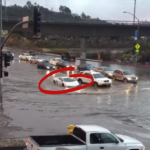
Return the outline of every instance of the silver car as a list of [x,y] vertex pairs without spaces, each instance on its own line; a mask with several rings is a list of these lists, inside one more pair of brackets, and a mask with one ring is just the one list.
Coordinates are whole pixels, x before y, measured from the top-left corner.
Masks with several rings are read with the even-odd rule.
[[113,79],[116,80],[120,80],[126,82],[132,82],[137,83],[138,79],[138,77],[136,76],[128,70],[115,70],[113,74]]
[[109,78],[112,78],[114,70],[112,68],[108,67],[101,67],[94,69],[94,71],[99,72],[105,76]]

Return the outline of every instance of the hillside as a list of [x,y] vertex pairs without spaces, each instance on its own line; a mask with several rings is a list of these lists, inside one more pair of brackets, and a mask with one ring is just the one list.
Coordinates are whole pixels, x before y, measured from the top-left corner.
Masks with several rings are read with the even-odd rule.
[[[107,23],[108,22],[103,21],[98,18],[95,19],[90,17],[91,16],[87,15],[83,12],[82,11],[81,15],[77,14],[72,12],[70,8],[61,5],[59,8],[59,12],[56,12],[51,9],[51,10],[48,9],[38,5],[41,13],[41,17],[43,21],[54,19],[58,19],[62,20],[66,19],[73,20],[87,20],[89,21],[96,20]],[[9,17],[13,18],[20,17],[28,16],[32,18],[33,12],[34,4],[32,4],[29,0],[23,7],[19,6],[16,4],[15,4],[11,6],[7,6],[5,9],[5,6],[3,6],[3,17]],[[6,9],[6,10],[6,14],[4,10]]]

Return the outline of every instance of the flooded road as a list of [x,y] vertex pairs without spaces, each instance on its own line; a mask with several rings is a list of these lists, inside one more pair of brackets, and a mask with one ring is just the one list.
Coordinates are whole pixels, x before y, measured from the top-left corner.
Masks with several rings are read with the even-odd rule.
[[[150,139],[150,83],[147,79],[150,77],[150,73],[149,69],[137,68],[131,70],[137,73],[140,79],[139,83],[135,86],[131,86],[131,84],[125,85],[120,82],[115,82],[111,88],[99,89],[98,94],[83,94],[79,95],[75,94],[69,95],[70,94],[56,95],[47,95],[40,92],[38,88],[38,84],[41,79],[48,73],[44,70],[38,70],[36,65],[25,62],[19,62],[17,55],[15,59],[11,64],[11,66],[9,69],[10,74],[8,78],[4,78],[3,95],[3,100],[0,106],[0,138],[13,138],[26,137],[30,135],[47,134],[63,133],[67,133],[67,125],[72,124],[95,124],[103,126],[107,128],[116,133],[120,133],[129,135],[143,141],[150,149],[150,145],[147,144]],[[52,78],[48,78],[42,85],[42,88],[52,90],[58,90],[62,88],[57,85],[53,85]],[[110,65],[114,68],[118,65]],[[88,90],[92,93],[92,88]],[[125,66],[119,66],[120,69]],[[131,66],[126,68],[131,69]]]

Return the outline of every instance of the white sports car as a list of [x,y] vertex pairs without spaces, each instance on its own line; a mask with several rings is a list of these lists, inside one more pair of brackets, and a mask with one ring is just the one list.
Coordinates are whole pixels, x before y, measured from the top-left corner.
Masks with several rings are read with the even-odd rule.
[[67,87],[75,87],[79,86],[79,85],[78,81],[72,78],[66,77],[57,77],[55,78],[54,78],[53,82],[56,84]]

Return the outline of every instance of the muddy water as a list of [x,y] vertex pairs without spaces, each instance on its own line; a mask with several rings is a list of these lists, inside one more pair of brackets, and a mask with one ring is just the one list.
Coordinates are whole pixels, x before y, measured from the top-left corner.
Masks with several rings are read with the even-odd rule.
[[[4,78],[3,95],[3,100],[1,104],[0,113],[0,137],[2,138],[25,137],[30,135],[63,133],[67,132],[66,126],[71,123],[80,124],[96,124],[101,125],[113,131],[114,132],[121,133],[133,136],[139,139],[148,140],[150,137],[149,131],[150,127],[150,108],[149,110],[150,102],[150,96],[149,91],[150,83],[147,81],[141,79],[138,85],[133,87],[131,84],[124,84],[120,82],[114,82],[111,88],[107,88],[93,89],[93,87],[86,89],[87,94],[81,94],[79,95],[75,94],[67,95],[69,94],[59,95],[48,95],[41,93],[38,89],[38,83],[43,76],[47,74],[47,72],[43,70],[37,70],[35,65],[24,62],[19,62],[16,58],[10,68],[10,74],[9,78]],[[41,86],[45,89],[56,90],[60,90],[63,88],[53,84],[52,78],[48,78]]]

